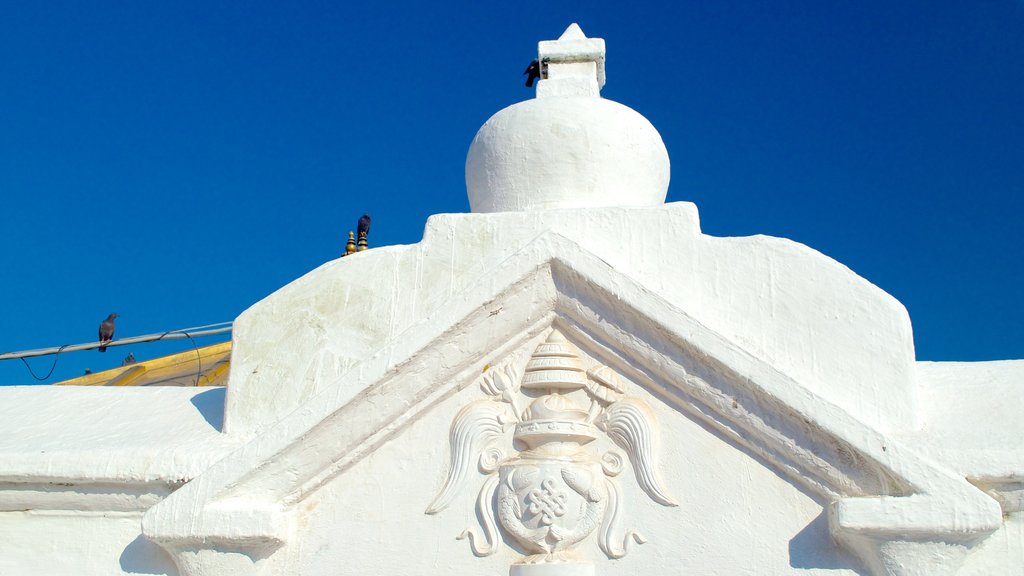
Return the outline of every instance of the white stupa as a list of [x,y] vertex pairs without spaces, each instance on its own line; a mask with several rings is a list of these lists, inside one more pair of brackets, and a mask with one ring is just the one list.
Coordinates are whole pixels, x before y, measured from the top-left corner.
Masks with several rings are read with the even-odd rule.
[[466,185],[473,212],[484,212],[613,206],[656,206],[664,203],[669,185],[670,169],[668,154],[657,130],[641,115],[627,106],[600,97],[605,80],[605,46],[603,40],[587,38],[577,24],[572,24],[557,41],[540,42],[538,52],[541,74],[534,99],[519,103],[499,111],[484,124],[472,142],[466,162]]
[[[768,237],[718,238],[701,233],[696,205],[665,202],[669,162],[658,133],[640,114],[598,96],[604,80],[604,44],[571,26],[559,40],[539,44],[543,74],[535,99],[504,109],[481,127],[465,164],[472,213],[434,215],[418,244],[373,248],[325,263],[253,305],[235,320],[227,387],[122,387],[120,375],[104,386],[0,387],[0,575],[95,576],[503,575],[516,576],[602,576],[740,574],[775,576],[983,576],[1024,574],[1024,362],[916,362],[910,316],[896,299],[823,254],[789,240]],[[138,373],[159,368],[144,362],[126,369]]]

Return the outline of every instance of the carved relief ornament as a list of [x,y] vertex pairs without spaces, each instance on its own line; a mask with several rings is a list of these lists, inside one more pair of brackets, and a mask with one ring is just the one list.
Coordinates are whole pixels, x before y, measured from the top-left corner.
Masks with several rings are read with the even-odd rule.
[[[586,372],[576,348],[556,329],[533,353],[521,378],[510,364],[485,372],[480,386],[489,397],[466,405],[455,417],[450,430],[451,463],[445,484],[425,512],[433,515],[453,503],[477,468],[486,478],[476,500],[481,531],[467,529],[458,538],[468,538],[474,554],[483,557],[494,553],[501,544],[500,526],[528,555],[512,566],[511,575],[551,574],[556,565],[564,566],[566,574],[592,574],[593,566],[579,561],[574,548],[597,530],[599,547],[610,559],[625,556],[630,541],[645,542],[635,530],[620,531],[618,524],[622,514],[621,491],[615,478],[624,467],[623,455],[612,449],[599,456],[590,444],[603,433],[626,453],[639,485],[652,500],[668,507],[677,505],[664,488],[655,469],[655,414],[642,398],[627,395],[622,382],[611,368],[600,365]],[[569,395],[583,389],[591,405],[584,409]],[[506,435],[511,428],[514,444]]]

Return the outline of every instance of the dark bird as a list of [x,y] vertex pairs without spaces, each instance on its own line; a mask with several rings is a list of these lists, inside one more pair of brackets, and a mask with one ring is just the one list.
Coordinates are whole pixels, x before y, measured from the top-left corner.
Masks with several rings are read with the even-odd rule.
[[134,364],[137,362],[135,358],[133,353],[130,352],[124,359],[122,363],[122,366],[126,366]]
[[[102,343],[112,341],[115,329],[115,319],[118,315],[116,313],[112,313],[99,325],[99,341]],[[106,346],[101,346],[97,349],[101,352],[106,352]]]
[[365,238],[368,234],[370,229],[371,219],[368,214],[364,214],[358,221],[357,228],[357,234],[359,238]]
[[541,74],[539,61],[535,59],[530,64],[524,72],[523,74],[528,76],[525,85],[527,87],[532,87],[535,80],[540,78]]

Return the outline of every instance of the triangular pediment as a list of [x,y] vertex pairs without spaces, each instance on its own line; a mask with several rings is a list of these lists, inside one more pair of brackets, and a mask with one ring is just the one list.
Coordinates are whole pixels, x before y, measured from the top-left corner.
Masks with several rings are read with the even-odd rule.
[[222,541],[277,546],[289,539],[288,511],[457,392],[479,381],[483,368],[499,364],[555,327],[593,360],[611,368],[672,408],[712,430],[722,438],[756,456],[783,477],[833,505],[831,520],[835,530],[866,532],[883,528],[880,516],[902,507],[924,510],[925,514],[906,514],[902,530],[920,532],[954,530],[964,533],[984,532],[992,522],[990,501],[978,490],[820,398],[804,386],[694,320],[691,316],[562,236],[547,232],[496,266],[471,287],[372,355],[342,378],[149,511],[143,520],[146,535],[161,542]]

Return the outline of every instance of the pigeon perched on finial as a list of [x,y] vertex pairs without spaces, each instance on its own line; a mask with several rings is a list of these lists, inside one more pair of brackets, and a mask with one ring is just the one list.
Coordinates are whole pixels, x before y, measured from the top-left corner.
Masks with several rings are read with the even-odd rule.
[[[118,316],[116,313],[112,313],[99,325],[99,342],[104,343],[112,341],[115,329],[114,319]],[[106,352],[106,345],[102,345],[97,349],[101,352]]]
[[371,219],[368,214],[364,214],[358,221],[357,228],[357,238],[365,238],[368,234],[370,229]]
[[137,362],[135,358],[133,353],[130,352],[124,359],[122,363],[122,366],[126,366],[134,364]]
[[534,59],[526,69],[523,74],[528,76],[525,85],[527,87],[532,87],[535,80],[540,78],[541,74],[540,69],[540,65],[538,60]]

